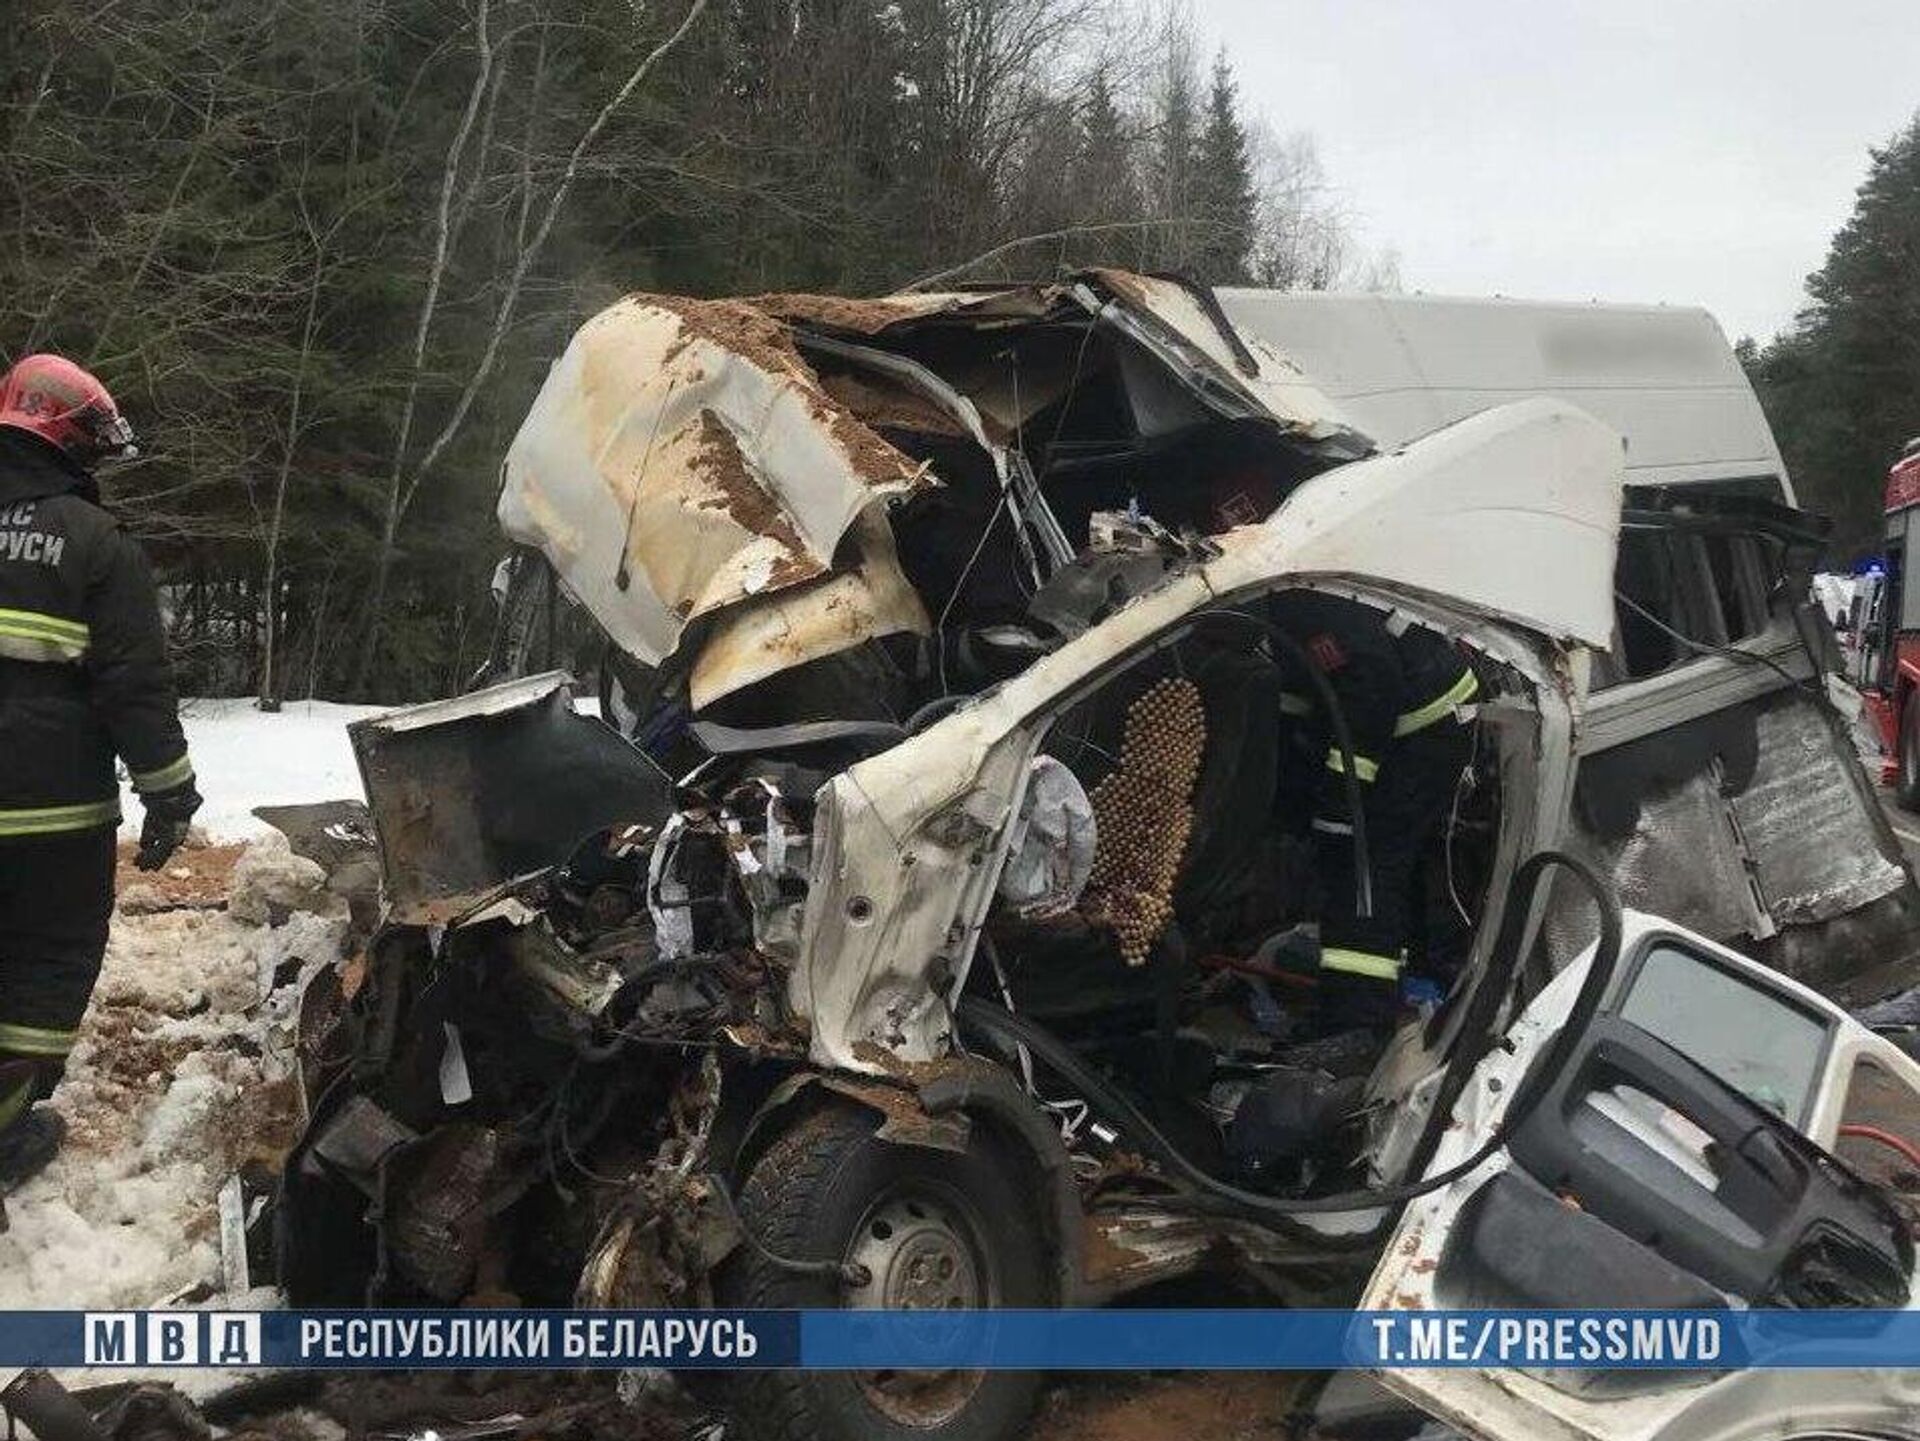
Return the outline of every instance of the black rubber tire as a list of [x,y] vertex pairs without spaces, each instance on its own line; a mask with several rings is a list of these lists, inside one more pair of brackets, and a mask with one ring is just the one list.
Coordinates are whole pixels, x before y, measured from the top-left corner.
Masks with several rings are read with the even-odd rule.
[[[955,1194],[991,1223],[984,1229],[985,1263],[1002,1307],[1047,1306],[1047,1264],[1031,1204],[1013,1181],[1014,1162],[976,1130],[966,1154],[897,1145],[875,1138],[876,1118],[864,1109],[835,1106],[806,1115],[759,1156],[738,1195],[739,1217],[769,1252],[785,1258],[840,1259],[875,1199],[903,1183],[929,1185]],[[863,1393],[856,1374],[842,1371],[768,1371],[740,1374],[726,1390],[733,1423],[750,1441],[1006,1441],[1024,1434],[1043,1378],[1040,1372],[985,1372],[961,1410],[934,1425],[909,1425],[885,1414]],[[844,1304],[837,1281],[782,1269],[744,1244],[724,1265],[716,1287],[721,1306],[749,1308],[830,1308]]]
[[1904,809],[1920,811],[1920,696],[1910,695],[1902,707],[1898,743],[1898,770],[1895,788],[1896,799]]

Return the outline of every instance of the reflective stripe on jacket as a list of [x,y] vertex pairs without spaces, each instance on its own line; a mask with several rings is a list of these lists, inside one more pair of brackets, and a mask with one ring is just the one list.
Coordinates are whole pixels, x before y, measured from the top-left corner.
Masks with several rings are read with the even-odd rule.
[[154,583],[141,550],[95,501],[91,481],[52,447],[25,433],[0,426],[0,840],[116,825],[120,812],[114,757],[124,760],[139,791],[163,791],[192,780]]

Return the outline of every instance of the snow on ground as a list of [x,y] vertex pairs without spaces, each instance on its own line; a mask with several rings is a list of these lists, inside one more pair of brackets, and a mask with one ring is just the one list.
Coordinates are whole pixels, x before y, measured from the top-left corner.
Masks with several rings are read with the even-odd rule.
[[278,835],[252,843],[236,877],[237,901],[250,889],[311,896],[330,913],[295,912],[278,928],[255,925],[213,908],[116,915],[102,976],[54,1107],[69,1121],[68,1145],[48,1170],[6,1199],[11,1227],[0,1239],[0,1309],[104,1309],[150,1306],[221,1282],[216,1196],[228,1177],[251,1159],[276,1164],[295,1124],[294,1030],[301,979],[339,959],[347,924],[343,905],[313,885],[320,868],[289,853]]
[[[223,911],[168,880],[198,858],[223,859],[218,851],[182,852],[174,868],[151,880],[123,867],[121,900],[99,984],[53,1106],[69,1121],[65,1151],[46,1172],[6,1199],[11,1229],[0,1237],[0,1309],[146,1307],[221,1280],[216,1197],[226,1180],[251,1159],[275,1164],[295,1125],[293,1035],[301,978],[339,959],[347,924],[344,904],[325,890],[319,866],[290,854],[285,839],[249,814],[255,806],[334,800],[362,794],[344,726],[379,708],[301,701],[269,715],[243,699],[186,701],[183,716],[205,804],[197,822],[215,840],[253,839],[232,866],[229,906]],[[141,811],[129,798],[125,831],[137,832]]]
[[[196,699],[183,702],[182,713],[199,789],[207,802],[195,820],[216,840],[239,840],[262,834],[269,829],[249,813],[256,806],[319,802],[361,797],[362,789],[344,726],[350,722],[381,713],[385,708],[318,701],[288,702],[278,714],[262,713],[250,698]],[[136,834],[142,811],[128,788],[123,798],[124,834]]]

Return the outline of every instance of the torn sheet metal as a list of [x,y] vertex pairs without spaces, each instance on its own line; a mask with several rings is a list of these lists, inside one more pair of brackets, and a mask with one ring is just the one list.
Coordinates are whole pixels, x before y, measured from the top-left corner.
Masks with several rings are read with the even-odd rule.
[[[1773,925],[1749,877],[1716,773],[1705,767],[1677,784],[1660,784],[1638,797],[1637,817],[1624,835],[1610,835],[1596,829],[1585,815],[1578,816],[1563,844],[1611,878],[1624,905],[1653,914],[1685,916],[1700,932],[1723,940],[1772,934]],[[1577,888],[1554,888],[1555,900],[1572,899],[1547,911],[1546,936],[1556,968],[1590,944],[1595,934],[1591,906]]]
[[[1768,697],[1721,709],[1583,760],[1578,805],[1568,845],[1611,875],[1626,905],[1660,914],[1686,917],[1690,926],[1716,938],[1746,944],[1770,941],[1769,962],[1791,975],[1849,975],[1878,958],[1901,954],[1898,937],[1874,945],[1879,921],[1857,938],[1806,930],[1843,916],[1865,917],[1867,908],[1902,891],[1906,877],[1877,832],[1844,752],[1836,747],[1829,719],[1806,691],[1781,689]],[[1563,961],[1591,939],[1591,914],[1584,903],[1550,913],[1547,931],[1554,957]]]
[[1308,482],[1271,519],[1221,537],[1219,556],[1169,575],[1165,582],[959,711],[830,780],[818,794],[807,921],[788,996],[809,1026],[811,1055],[825,1065],[872,1072],[867,1048],[877,1046],[910,1063],[943,1055],[952,1024],[940,988],[965,972],[1026,785],[1036,736],[1023,728],[1098,672],[1192,614],[1291,577],[1349,576],[1516,622],[1540,638],[1606,644],[1612,628],[1612,571],[1623,468],[1618,437],[1571,405],[1532,399],[1483,414],[1392,454],[1342,467]]
[[695,661],[689,683],[689,698],[696,711],[731,693],[804,662],[840,652],[871,639],[898,633],[928,634],[933,627],[922,601],[899,569],[892,533],[884,517],[871,511],[854,521],[847,541],[860,559],[850,568],[815,582],[768,594],[755,604],[733,607],[718,616]]
[[828,574],[846,531],[872,505],[930,482],[916,465],[827,395],[783,325],[745,303],[634,295],[614,304],[584,325],[551,370],[508,453],[498,515],[508,536],[539,549],[620,647],[650,665],[673,654],[688,621]]
[[1056,304],[1059,288],[1050,284],[997,290],[949,292],[904,292],[881,297],[861,298],[799,293],[755,295],[742,302],[781,321],[861,336],[876,336],[891,328],[914,321],[943,317],[985,324],[1028,321],[1044,318]]
[[619,823],[656,821],[669,810],[671,787],[664,777],[637,761],[632,747],[601,722],[573,711],[569,678],[556,673],[508,683],[472,695],[386,713],[348,727],[379,840],[386,900],[397,920],[444,925],[479,908],[503,882],[544,869],[586,835]]
[[[1354,459],[1372,448],[1306,376],[1269,346],[1239,337],[1204,291],[1106,270],[1061,283],[995,291],[856,299],[801,295],[717,301],[634,294],[583,325],[549,374],[508,452],[497,516],[508,537],[538,550],[620,650],[651,666],[676,655],[690,626],[696,708],[772,674],[882,635],[928,630],[926,610],[900,571],[881,506],[936,480],[878,432],[973,439],[1016,493],[1050,571],[1071,556],[1020,451],[1006,443],[1024,417],[1072,388],[1086,347],[1075,335],[1091,324],[1113,334],[1140,386],[1171,397],[1173,422],[1269,420],[1328,459]],[[1053,364],[1012,365],[997,343],[939,347],[939,375],[911,355],[911,341],[936,327],[948,333],[1019,331],[1028,350],[1058,350]],[[887,352],[850,341],[885,336]]]
[[1267,343],[1237,331],[1216,304],[1203,303],[1207,292],[1171,280],[1103,269],[1090,273],[1098,285],[1135,316],[1146,316],[1212,367],[1218,380],[1242,392],[1263,411],[1291,431],[1317,441],[1352,439],[1355,456],[1370,448],[1363,435],[1338,406],[1299,367]]
[[1885,854],[1834,739],[1828,720],[1811,700],[1789,691],[1771,700],[1757,717],[1757,758],[1752,780],[1730,803],[1753,864],[1757,882],[1775,921],[1782,926],[1816,923],[1852,912],[1901,888],[1906,876],[1896,861]]

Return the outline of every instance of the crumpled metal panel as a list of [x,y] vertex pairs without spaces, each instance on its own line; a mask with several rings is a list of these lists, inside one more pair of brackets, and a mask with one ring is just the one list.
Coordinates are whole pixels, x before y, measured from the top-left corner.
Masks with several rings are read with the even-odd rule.
[[[657,664],[675,651],[689,622],[763,594],[787,590],[828,575],[844,535],[868,508],[931,482],[922,470],[827,395],[780,323],[743,303],[636,295],[614,304],[583,326],[550,372],[509,450],[497,516],[511,539],[537,547],[619,647],[646,663]],[[888,630],[913,628],[918,608],[880,621]],[[865,564],[885,567],[892,557],[875,553]],[[904,580],[874,588],[888,594],[904,587]]]
[[768,594],[752,605],[734,606],[715,618],[714,628],[701,646],[689,679],[689,698],[696,711],[733,692],[803,662],[842,651],[874,637],[902,632],[928,634],[933,627],[920,597],[901,572],[891,530],[884,516],[870,511],[854,521],[847,542],[861,557],[856,565],[812,584]]
[[351,724],[349,733],[379,839],[385,898],[396,921],[429,925],[453,922],[486,902],[501,883],[552,865],[594,830],[623,822],[657,823],[671,811],[670,786],[611,728],[573,710],[569,677],[552,673],[515,681],[465,696],[390,712]]
[[[1678,786],[1640,797],[1639,819],[1630,833],[1609,843],[1577,821],[1568,847],[1611,876],[1625,907],[1678,920],[1690,928],[1721,940],[1767,932],[1771,927],[1756,901],[1716,777],[1703,770]],[[1593,940],[1595,932],[1590,909],[1583,898],[1569,905],[1566,896],[1582,896],[1577,888],[1556,886],[1546,926],[1550,951],[1557,967]]]
[[1190,289],[1176,282],[1105,269],[1091,272],[1101,286],[1129,308],[1149,314],[1219,366],[1221,371],[1287,428],[1312,439],[1329,439],[1362,433],[1338,405],[1293,362],[1269,344],[1244,332],[1235,331],[1243,354],[1255,362],[1249,372],[1216,321],[1210,318]]
[[1308,482],[1269,520],[1221,536],[1215,557],[1183,570],[954,713],[830,780],[817,796],[813,861],[801,950],[788,991],[792,1007],[810,1026],[810,1053],[821,1065],[872,1073],[884,1069],[873,1057],[915,1063],[945,1055],[952,1029],[940,979],[965,974],[980,918],[997,883],[1040,734],[1035,721],[1184,617],[1289,578],[1352,577],[1392,592],[1440,596],[1472,626],[1467,638],[1484,640],[1503,617],[1544,639],[1605,644],[1612,628],[1611,586],[1623,471],[1618,436],[1562,401],[1532,399],[1478,415],[1396,452],[1338,468]]
[[1836,744],[1830,724],[1810,700],[1787,693],[1757,717],[1758,757],[1752,782],[1730,802],[1754,866],[1757,883],[1775,922],[1782,926],[1820,922],[1853,911],[1897,890],[1906,879],[1901,868],[1884,854],[1854,779],[1843,767],[1851,763]]
[[[858,386],[830,391],[796,347],[793,332],[870,336],[928,322],[996,331],[1095,309],[1154,332],[1152,350],[1171,379],[1311,440],[1345,439],[1359,455],[1368,445],[1300,369],[1258,340],[1240,343],[1182,286],[1103,270],[1068,282],[976,292],[855,298],[797,295],[710,300],[631,295],[589,320],[555,363],[509,449],[497,514],[506,535],[540,551],[617,647],[650,666],[675,654],[696,622],[694,700],[697,708],[781,670],[882,635],[928,630],[926,609],[871,526],[883,524],[878,503],[935,481],[862,419]],[[1020,375],[996,361],[987,373],[948,378],[1000,423],[994,434],[1022,417],[995,408],[995,387],[1011,383],[1027,407],[1047,402],[1075,373]]]
[[[1695,723],[1693,731],[1722,719],[1747,740],[1738,766],[1720,763],[1713,747],[1699,749],[1687,775],[1661,774],[1660,767],[1688,754],[1683,729],[1634,743],[1636,747],[1661,746],[1644,771],[1589,763],[1581,785],[1606,789],[1596,800],[1638,808],[1629,833],[1608,839],[1577,818],[1568,846],[1610,872],[1625,905],[1668,918],[1723,941],[1758,942],[1853,915],[1905,886],[1905,871],[1885,853],[1869,807],[1846,768],[1853,763],[1813,701],[1798,692],[1784,692]],[[1546,931],[1552,958],[1563,963],[1593,938],[1593,922],[1583,902],[1550,910]],[[1858,967],[1840,961],[1853,948],[1828,936],[1827,959],[1842,975]],[[1772,962],[1793,975],[1808,969],[1783,954]]]

